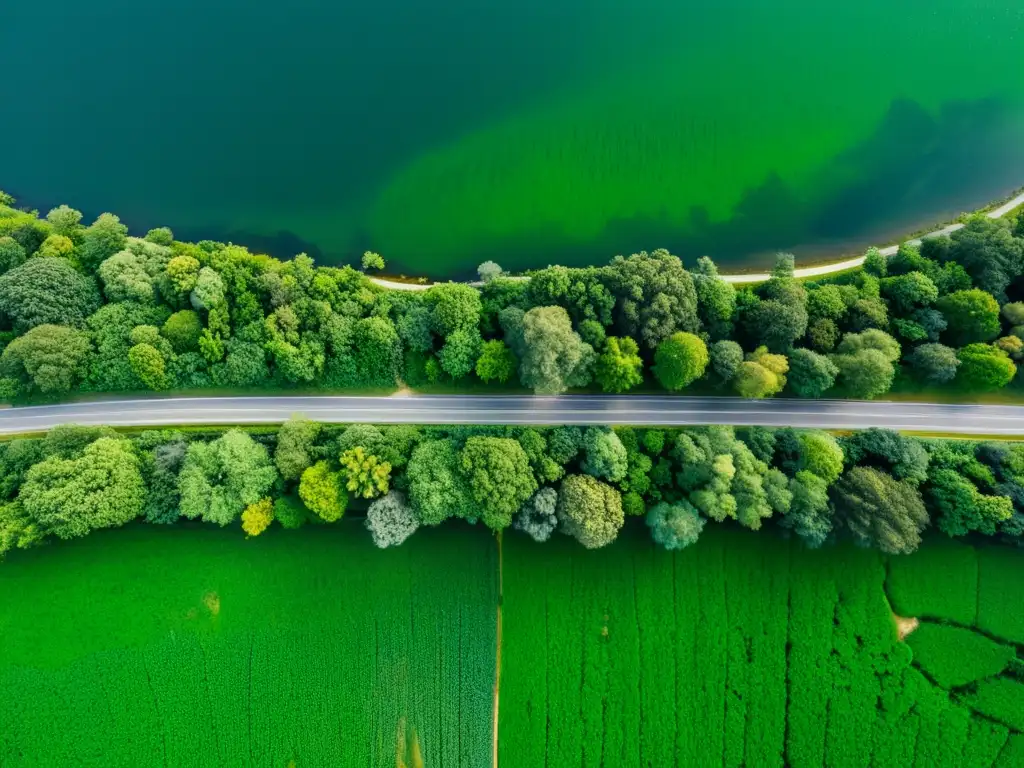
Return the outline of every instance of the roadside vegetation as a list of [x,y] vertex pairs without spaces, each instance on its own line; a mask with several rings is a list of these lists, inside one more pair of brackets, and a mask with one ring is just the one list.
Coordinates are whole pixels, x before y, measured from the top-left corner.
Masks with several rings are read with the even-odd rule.
[[642,519],[656,544],[674,551],[694,544],[706,528],[730,522],[751,530],[773,527],[815,549],[842,539],[889,554],[913,553],[930,527],[952,538],[978,534],[1018,542],[1024,529],[1024,443],[926,439],[875,429],[842,435],[789,429],[713,427],[677,429],[530,427],[326,425],[294,419],[277,429],[146,430],[124,434],[105,427],[60,426],[43,437],[14,439],[0,444],[0,554],[55,539],[73,539],[140,520],[162,526],[188,519],[237,528],[248,537],[260,536],[271,527],[331,526],[350,516],[363,519],[373,542],[383,548],[400,545],[421,528],[458,520],[544,542],[561,532],[589,549],[604,548],[618,537],[629,518]]
[[[863,268],[812,283],[794,280],[792,256],[780,256],[770,280],[738,289],[720,279],[713,261],[700,257],[690,270],[665,250],[615,257],[607,266],[572,269],[554,266],[532,273],[528,280],[507,280],[496,263],[481,265],[482,288],[448,282],[418,293],[381,289],[353,267],[316,267],[305,254],[284,262],[227,243],[179,243],[165,227],[134,238],[116,216],[104,214],[86,227],[78,211],[62,206],[44,216],[16,210],[9,195],[0,198],[0,401],[56,399],[80,392],[126,392],[201,389],[393,389],[397,387],[498,388],[522,387],[546,395],[582,387],[616,394],[654,385],[671,392],[713,391],[753,398],[776,396],[874,398],[899,383],[901,391],[988,393],[1014,384],[1024,347],[1024,216],[1014,221],[973,217],[954,235],[927,239],[919,248],[905,245],[889,259],[870,251]],[[366,271],[383,267],[382,256],[368,252],[361,262]]]

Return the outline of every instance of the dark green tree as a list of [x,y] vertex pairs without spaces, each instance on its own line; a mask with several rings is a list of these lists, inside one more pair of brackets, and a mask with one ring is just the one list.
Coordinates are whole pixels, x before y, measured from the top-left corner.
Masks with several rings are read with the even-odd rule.
[[86,318],[100,306],[100,296],[94,280],[81,274],[64,258],[33,258],[0,276],[0,314],[8,316],[16,330],[23,332],[35,326],[45,324],[73,326],[82,326]]

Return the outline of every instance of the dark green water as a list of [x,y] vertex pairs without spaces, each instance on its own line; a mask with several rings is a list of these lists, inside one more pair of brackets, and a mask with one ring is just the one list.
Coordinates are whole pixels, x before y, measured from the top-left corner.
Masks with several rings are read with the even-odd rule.
[[13,4],[0,19],[0,70],[5,73],[0,110],[0,186],[34,207],[66,202],[92,214],[112,209],[137,230],[167,223],[182,237],[232,239],[285,257],[303,249],[325,261],[348,261],[368,248],[382,252],[393,270],[454,276],[491,257],[509,269],[554,262],[600,263],[616,253],[664,246],[689,259],[707,252],[731,267],[761,264],[778,248],[816,257],[841,252],[983,203],[1024,183],[1024,9],[1019,0],[598,0],[379,0],[372,2],[233,0],[60,0]]

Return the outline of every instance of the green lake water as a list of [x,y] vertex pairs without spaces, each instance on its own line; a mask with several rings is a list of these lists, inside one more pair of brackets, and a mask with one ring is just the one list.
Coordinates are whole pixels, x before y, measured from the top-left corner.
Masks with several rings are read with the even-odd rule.
[[688,260],[705,253],[731,268],[763,264],[780,248],[807,258],[845,252],[981,204],[1024,183],[1024,6],[1017,0],[585,0],[433,0],[361,2],[238,0],[54,0],[6,7],[0,25],[0,66],[6,77],[0,109],[0,187],[41,210],[64,201],[91,215],[114,210],[135,230],[169,224],[180,237],[229,239],[285,257],[304,250],[325,262],[348,262],[367,249],[379,251],[395,271],[461,276],[489,257],[511,269],[566,263],[602,263],[616,253],[666,246]]

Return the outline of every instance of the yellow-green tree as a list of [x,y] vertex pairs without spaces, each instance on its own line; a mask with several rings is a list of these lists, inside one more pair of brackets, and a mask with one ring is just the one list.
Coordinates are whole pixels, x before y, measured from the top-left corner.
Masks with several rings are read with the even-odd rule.
[[273,503],[269,497],[265,497],[257,502],[246,507],[241,516],[243,531],[250,537],[258,536],[269,527],[274,518]]
[[361,498],[373,498],[388,492],[390,480],[391,464],[372,454],[368,454],[362,446],[357,446],[343,452],[339,460],[346,479],[346,489]]

